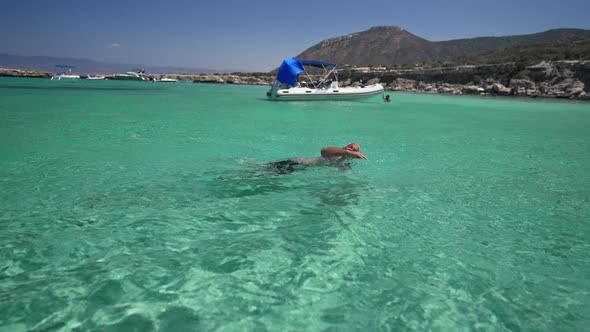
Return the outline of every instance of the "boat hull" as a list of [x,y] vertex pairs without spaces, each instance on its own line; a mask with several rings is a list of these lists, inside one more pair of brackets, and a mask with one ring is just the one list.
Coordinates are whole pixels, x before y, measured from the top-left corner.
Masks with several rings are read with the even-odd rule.
[[134,81],[143,81],[146,79],[143,77],[132,76],[120,75],[115,75],[110,78],[111,80],[115,80]]
[[51,80],[64,81],[70,81],[79,80],[81,76],[77,75],[57,75],[52,77],[51,76]]
[[370,86],[360,87],[330,88],[326,89],[314,89],[298,87],[287,89],[279,89],[273,94],[272,89],[266,94],[271,100],[282,101],[302,101],[347,100],[360,100],[369,99],[378,95],[382,95],[384,91],[383,86],[379,84],[369,85]]

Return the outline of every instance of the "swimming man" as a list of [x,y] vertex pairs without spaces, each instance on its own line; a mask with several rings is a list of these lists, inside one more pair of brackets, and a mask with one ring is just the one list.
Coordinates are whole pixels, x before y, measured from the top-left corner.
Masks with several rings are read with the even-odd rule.
[[342,148],[334,147],[325,147],[321,149],[321,157],[309,158],[296,158],[274,162],[267,165],[267,169],[280,174],[285,174],[290,173],[301,167],[319,165],[331,165],[341,167],[345,169],[350,166],[343,164],[343,161],[349,159],[362,159],[367,160],[369,159],[360,152],[360,146],[356,143],[351,143]]

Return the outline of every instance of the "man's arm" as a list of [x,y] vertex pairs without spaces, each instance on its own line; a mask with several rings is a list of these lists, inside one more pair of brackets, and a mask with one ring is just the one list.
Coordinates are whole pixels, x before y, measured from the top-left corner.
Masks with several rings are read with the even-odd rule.
[[324,147],[321,151],[321,156],[324,158],[328,159],[332,159],[340,157],[351,158],[355,158],[368,160],[369,159],[362,154],[362,153],[336,147]]

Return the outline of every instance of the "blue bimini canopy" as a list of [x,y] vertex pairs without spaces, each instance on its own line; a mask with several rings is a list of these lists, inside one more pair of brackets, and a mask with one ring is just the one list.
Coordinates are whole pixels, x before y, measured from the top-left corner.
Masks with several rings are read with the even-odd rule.
[[302,60],[301,62],[303,66],[307,65],[317,67],[321,67],[319,68],[326,67],[335,67],[338,65],[331,63],[330,63],[314,60]]
[[304,71],[303,65],[299,59],[295,58],[291,58],[289,59],[285,59],[281,65],[278,72],[277,76],[277,80],[283,83],[290,84],[288,85],[295,86],[296,82],[297,77],[300,73]]

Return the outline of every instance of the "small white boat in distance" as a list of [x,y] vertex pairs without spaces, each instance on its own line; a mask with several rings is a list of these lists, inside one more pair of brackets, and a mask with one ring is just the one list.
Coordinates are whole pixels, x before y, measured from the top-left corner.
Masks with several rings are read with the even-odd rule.
[[109,78],[115,80],[119,80],[138,81],[144,81],[147,79],[142,75],[146,72],[145,71],[144,69],[135,69],[122,74],[116,74]]
[[101,75],[94,76],[90,76],[90,75],[85,79],[92,80],[104,80],[105,78],[105,76],[99,76]]
[[162,79],[157,79],[153,81],[156,82],[160,82],[164,83],[169,82],[167,83],[176,82],[178,81],[176,79],[168,78],[160,78]]
[[[338,100],[354,100],[367,99],[383,93],[384,89],[382,84],[364,85],[349,87],[339,87],[337,75],[336,64],[329,63],[313,60],[300,60],[296,58],[292,58],[284,60],[280,67],[276,78],[271,88],[267,93],[267,97],[272,100],[287,101]],[[319,75],[319,79],[315,80],[310,73],[304,66],[308,66],[321,69],[323,73]],[[309,83],[304,81],[298,82],[298,78],[303,72]]]
[[79,80],[81,76],[74,74],[72,74],[72,69],[76,67],[72,66],[66,65],[56,65],[56,67],[61,69],[62,71],[56,75],[52,76],[50,80],[57,80],[62,81],[62,80],[66,81],[70,81]]

